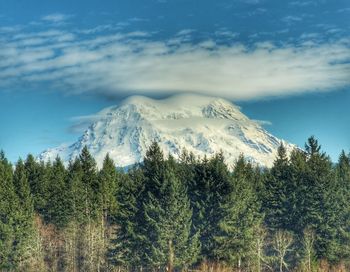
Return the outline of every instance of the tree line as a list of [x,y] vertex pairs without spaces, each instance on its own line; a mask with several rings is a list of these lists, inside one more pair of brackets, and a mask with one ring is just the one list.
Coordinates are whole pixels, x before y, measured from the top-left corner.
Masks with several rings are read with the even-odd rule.
[[322,150],[316,139],[310,136],[304,150],[296,149],[289,154],[281,144],[271,169],[261,168],[245,160],[242,154],[232,168],[227,166],[221,153],[209,158],[198,158],[184,150],[178,160],[164,155],[156,142],[151,145],[142,163],[125,172],[116,168],[112,159],[107,155],[100,170],[86,147],[82,150],[81,154],[66,167],[58,156],[53,162],[37,162],[31,154],[24,160],[19,159],[14,167],[0,152],[0,271],[7,271],[259,271],[350,271],[350,156],[343,151],[335,165]]

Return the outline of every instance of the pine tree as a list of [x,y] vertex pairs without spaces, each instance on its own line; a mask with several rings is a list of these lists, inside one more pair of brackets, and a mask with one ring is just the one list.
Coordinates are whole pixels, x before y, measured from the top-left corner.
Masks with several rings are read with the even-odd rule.
[[293,226],[292,230],[300,236],[303,232],[306,227],[310,227],[307,222],[305,222],[304,218],[306,215],[308,206],[307,202],[308,200],[304,198],[310,193],[308,184],[307,179],[307,159],[306,154],[303,150],[296,149],[291,152],[290,159],[290,169],[291,173],[290,180],[290,187],[294,188],[293,197],[296,195],[294,205],[293,212],[289,214],[289,222],[294,222],[288,226]]
[[116,212],[117,208],[117,204],[116,197],[117,193],[118,173],[114,164],[113,160],[107,154],[104,160],[103,165],[98,177],[99,183],[99,189],[98,189],[100,208],[102,211],[103,217],[105,222],[111,222],[113,217]]
[[16,214],[19,207],[19,201],[17,196],[15,190],[13,183],[13,175],[12,166],[5,157],[5,156],[2,150],[0,153],[0,270],[8,270],[15,269],[16,265],[14,261],[13,245],[15,242],[15,234]]
[[184,184],[178,179],[175,176],[171,169],[167,169],[162,180],[162,184],[157,193],[157,197],[150,192],[147,200],[144,204],[144,213],[145,223],[144,228],[148,234],[145,245],[146,261],[151,267],[167,267],[167,271],[173,271],[174,268],[183,268],[194,263],[199,252],[199,244],[197,236],[190,236],[192,223],[192,213]]
[[107,154],[104,160],[102,168],[98,175],[98,180],[99,184],[98,195],[99,205],[101,220],[100,226],[101,230],[102,243],[98,261],[100,266],[105,268],[109,266],[108,259],[106,259],[111,233],[116,228],[115,224],[112,228],[113,223],[115,222],[115,218],[117,209],[117,203],[116,199],[117,195],[117,190],[118,174],[116,168],[112,159]]
[[290,172],[289,163],[285,147],[281,144],[278,149],[277,156],[271,169],[269,174],[265,180],[265,193],[263,202],[263,206],[265,214],[265,221],[270,230],[289,229],[293,223],[288,221],[292,207],[291,202],[293,202],[292,198],[294,193],[293,190],[288,190],[291,181],[290,176]]
[[163,153],[157,143],[153,142],[147,151],[144,160],[142,169],[144,174],[145,180],[145,198],[149,192],[153,193],[157,198],[157,195],[160,191],[160,187],[162,186],[163,178],[165,170],[165,162]]
[[99,185],[97,175],[97,170],[96,163],[94,159],[91,155],[86,146],[84,146],[80,155],[80,160],[82,171],[82,182],[84,186],[85,194],[85,203],[86,217],[88,220],[93,219],[97,219],[98,211],[98,198],[97,194],[99,189]]
[[257,233],[255,232],[260,226],[262,217],[259,214],[260,206],[255,194],[252,181],[248,180],[253,178],[253,170],[249,163],[246,163],[243,156],[240,156],[234,168],[234,174],[232,178],[232,187],[230,190],[230,194],[226,196],[223,203],[220,207],[222,217],[219,223],[220,232],[214,237],[216,244],[214,251],[217,259],[225,262],[238,268],[239,270],[244,266],[248,269],[249,263],[249,259],[253,259],[254,252],[253,254],[254,245]]
[[219,207],[224,203],[225,198],[230,194],[231,184],[231,178],[223,157],[221,152],[209,160],[205,158],[201,161],[197,162],[194,168],[194,177],[190,179],[190,183],[188,187],[189,196],[193,210],[193,217],[194,233],[199,232],[199,237],[201,245],[201,256],[202,260],[215,261],[216,257],[214,252],[215,246],[214,238],[220,230],[219,223],[223,216]]
[[53,164],[51,168],[49,187],[49,197],[50,201],[47,202],[46,211],[46,219],[48,223],[53,223],[57,228],[62,228],[66,227],[71,217],[70,213],[71,211],[70,201],[70,197],[66,181],[67,173],[62,161],[58,156]]
[[30,249],[34,238],[35,233],[34,226],[34,212],[33,199],[31,194],[26,170],[23,162],[20,158],[16,165],[13,177],[14,188],[18,198],[18,203],[15,221],[14,223],[15,229],[15,241],[13,245],[14,251],[14,260],[18,265],[21,269],[25,269],[25,266],[30,264],[29,263],[33,253]]
[[82,171],[81,179],[84,190],[84,202],[86,224],[84,226],[84,231],[82,239],[81,252],[81,270],[100,270],[100,256],[102,240],[101,233],[101,209],[99,209],[99,201],[98,192],[100,187],[98,179],[96,162],[88,150],[85,145],[79,157]]
[[[130,180],[126,182],[121,186],[119,194],[120,211],[118,216],[119,222],[122,222],[118,240],[127,244],[128,248],[121,246],[115,248],[114,255],[119,259],[119,263],[127,261],[127,265],[152,268],[158,267],[170,270],[190,265],[196,260],[199,244],[196,236],[191,234],[192,224],[192,213],[187,195],[185,184],[178,179],[175,175],[174,162],[164,160],[163,154],[157,144],[153,143],[147,152],[143,165],[140,172],[134,170]],[[127,257],[131,255],[133,256],[128,262]]]
[[79,159],[77,157],[74,161],[70,161],[67,172],[67,183],[68,191],[70,195],[68,199],[69,199],[70,205],[69,203],[71,217],[70,221],[74,221],[76,224],[81,225],[86,222],[87,218],[85,217],[86,213],[85,204],[85,187],[82,181],[83,170]]
[[25,162],[25,167],[26,169],[31,192],[33,196],[34,206],[35,211],[42,215],[43,215],[46,204],[49,198],[48,193],[48,188],[49,178],[47,168],[44,162],[37,163],[33,155],[29,154]]
[[342,259],[350,259],[350,205],[349,207],[350,199],[350,160],[349,156],[345,154],[344,149],[339,156],[338,164],[335,169],[335,173],[339,190],[338,201],[341,208],[339,215],[338,213],[339,223],[339,235],[338,240],[341,247],[340,254]]
[[33,212],[33,201],[32,196],[30,190],[28,178],[24,163],[21,159],[19,159],[16,165],[13,178],[15,189],[20,201],[21,209],[30,216],[32,216]]
[[116,222],[119,227],[112,242],[113,245],[108,255],[111,262],[118,266],[128,267],[132,270],[142,265],[141,259],[143,254],[143,249],[137,238],[139,231],[139,224],[142,212],[142,201],[141,201],[144,190],[144,184],[145,178],[141,169],[137,168],[129,171],[127,175],[121,175],[117,196],[118,207],[116,215]]
[[77,157],[74,161],[70,161],[68,166],[66,178],[66,186],[68,194],[67,194],[69,210],[68,214],[70,215],[69,223],[65,229],[65,237],[67,252],[66,251],[67,259],[67,265],[66,270],[73,271],[78,271],[84,268],[84,254],[83,254],[85,245],[84,242],[85,227],[84,224],[88,221],[85,217],[85,192],[84,187],[82,181],[82,169],[80,161]]
[[340,207],[337,198],[339,195],[339,188],[336,184],[332,169],[332,164],[329,157],[325,153],[321,152],[321,147],[318,142],[314,137],[310,137],[306,146],[307,156],[307,160],[306,164],[307,168],[303,183],[304,190],[301,196],[304,201],[302,208],[301,208],[303,216],[303,228],[310,227],[315,230],[315,250],[318,258],[325,258],[334,263],[338,258],[340,248],[336,238],[339,227],[339,222],[338,218]]

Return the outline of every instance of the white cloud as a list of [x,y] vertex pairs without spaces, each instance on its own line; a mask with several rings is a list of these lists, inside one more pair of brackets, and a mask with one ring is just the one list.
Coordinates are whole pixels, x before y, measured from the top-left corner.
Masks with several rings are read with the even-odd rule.
[[42,18],[43,21],[47,21],[53,23],[61,23],[67,20],[71,17],[73,16],[65,14],[59,13],[54,13],[42,17]]
[[345,8],[339,9],[336,11],[339,13],[350,12],[350,6],[349,8]]
[[303,20],[302,17],[289,15],[290,16],[286,16],[282,18],[282,21],[288,24],[294,24],[295,22],[299,22]]
[[261,2],[261,0],[242,0],[240,1],[248,4],[257,4]]
[[294,2],[290,2],[289,5],[292,6],[302,7],[311,6],[317,6],[317,2],[315,1],[292,1]]
[[184,29],[180,31],[175,35],[178,36],[187,36],[192,34],[196,31],[193,29]]
[[[182,42],[176,43],[172,39],[161,41],[152,41],[145,32],[119,33],[82,39],[73,33],[51,31],[38,36],[41,40],[33,41],[33,35],[24,35],[14,40],[0,41],[2,61],[0,65],[0,86],[37,86],[44,83],[50,88],[71,93],[80,93],[91,92],[107,96],[137,94],[146,94],[170,92],[195,92],[221,96],[233,99],[255,99],[261,97],[291,95],[305,92],[333,90],[350,85],[350,57],[349,40],[345,39],[330,43],[321,44],[305,41],[297,46],[292,44],[279,47],[270,42],[257,43],[250,48],[242,44],[218,45],[213,39],[198,43]],[[30,47],[24,46],[30,42]]]
[[215,35],[220,37],[220,36],[222,37],[231,39],[236,38],[241,34],[239,33],[230,31],[224,28],[222,28],[215,32]]
[[263,126],[272,126],[272,122],[267,120],[258,120],[254,119],[256,120],[252,120],[258,123]]
[[0,27],[0,33],[11,33],[16,32],[22,29],[22,27],[20,26],[4,26]]

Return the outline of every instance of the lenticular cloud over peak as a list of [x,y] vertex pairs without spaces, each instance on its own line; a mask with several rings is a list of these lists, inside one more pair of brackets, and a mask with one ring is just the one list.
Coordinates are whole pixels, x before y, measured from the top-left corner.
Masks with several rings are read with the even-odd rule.
[[0,86],[6,87],[22,84],[26,86],[42,84],[46,82],[53,89],[70,93],[95,93],[108,96],[119,95],[195,92],[205,94],[213,94],[232,99],[248,99],[272,96],[281,96],[314,91],[328,91],[350,85],[350,63],[346,61],[350,58],[349,40],[344,39],[329,43],[318,44],[305,42],[299,45],[289,44],[278,46],[271,42],[260,42],[249,46],[242,43],[218,44],[214,39],[195,43],[189,41],[183,42],[179,37],[160,41],[152,38],[152,33],[143,32],[117,33],[101,35],[94,37],[77,35],[72,31],[58,31],[50,30],[51,35],[40,35],[36,38],[28,34],[17,34],[16,39],[6,38],[0,41],[3,49],[0,53],[3,60],[0,66]]

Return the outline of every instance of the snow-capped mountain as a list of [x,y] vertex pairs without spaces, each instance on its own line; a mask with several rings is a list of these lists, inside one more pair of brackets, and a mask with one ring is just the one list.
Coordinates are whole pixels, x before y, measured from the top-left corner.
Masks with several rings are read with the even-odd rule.
[[210,156],[222,150],[228,164],[232,166],[239,155],[243,153],[247,159],[262,166],[271,166],[276,155],[277,149],[282,141],[289,151],[295,147],[269,134],[257,121],[250,119],[241,112],[239,107],[226,100],[220,98],[197,95],[178,95],[162,100],[156,100],[141,96],[131,96],[118,105],[104,109],[95,116],[93,122],[79,139],[71,145],[63,145],[59,147],[46,150],[37,157],[42,160],[54,160],[57,154],[66,162],[79,155],[85,144],[95,158],[99,167],[101,166],[104,158],[107,153],[113,158],[117,166],[124,167],[141,162],[149,146],[153,141],[157,141],[165,154],[171,154],[176,157],[181,153],[184,148],[198,156]]

